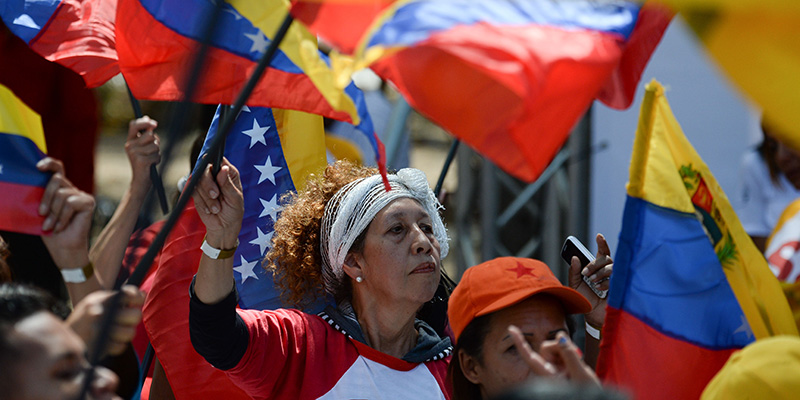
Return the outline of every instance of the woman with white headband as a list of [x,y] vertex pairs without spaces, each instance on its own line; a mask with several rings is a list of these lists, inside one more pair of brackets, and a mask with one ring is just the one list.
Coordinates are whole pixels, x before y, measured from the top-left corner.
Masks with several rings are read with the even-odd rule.
[[252,398],[314,399],[319,398],[398,398],[443,399],[451,397],[445,388],[446,367],[452,349],[449,338],[441,339],[431,327],[415,317],[419,309],[434,296],[440,278],[440,260],[448,253],[448,239],[439,212],[440,206],[421,171],[406,168],[388,176],[391,190],[387,191],[377,170],[340,162],[328,167],[321,176],[312,176],[305,189],[293,197],[276,223],[272,247],[266,258],[288,303],[301,306],[321,296],[333,297],[337,304],[314,316],[291,308],[266,311],[237,310],[231,256],[236,247],[243,214],[242,191],[237,170],[226,161],[214,180],[208,168],[193,198],[207,232],[202,259],[191,289],[190,330],[194,348],[214,366],[227,372],[228,376]]

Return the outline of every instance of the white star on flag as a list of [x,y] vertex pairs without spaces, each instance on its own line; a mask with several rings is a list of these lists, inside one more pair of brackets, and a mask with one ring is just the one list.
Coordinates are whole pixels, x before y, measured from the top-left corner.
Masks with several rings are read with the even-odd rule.
[[282,209],[277,203],[277,195],[273,195],[269,201],[259,198],[260,201],[263,207],[263,209],[259,216],[259,219],[268,215],[271,216],[273,223],[277,220],[277,213]]
[[254,270],[255,266],[258,264],[258,260],[249,262],[242,256],[240,256],[241,260],[241,264],[238,266],[233,268],[235,271],[241,274],[241,282],[244,283],[247,279],[251,277],[257,280],[259,279],[257,275]]
[[266,234],[261,231],[260,227],[257,227],[257,238],[250,241],[249,243],[255,245],[259,245],[260,254],[263,256],[265,252],[269,247],[274,231],[270,231]]
[[237,11],[229,9],[223,9],[223,12],[225,12],[233,15],[234,17],[237,21],[243,18]]
[[748,322],[745,316],[741,314],[740,319],[742,323],[733,333],[735,334],[738,333],[745,333],[749,339],[750,338],[754,336]]
[[256,119],[253,119],[253,126],[251,129],[242,131],[242,133],[250,137],[250,149],[257,143],[261,143],[266,145],[265,137],[264,135],[269,128],[269,126],[261,127],[258,123]]
[[258,183],[259,184],[268,179],[274,184],[276,184],[275,177],[275,173],[281,170],[283,167],[277,167],[273,165],[269,156],[268,157],[264,165],[253,165],[261,174],[259,178]]
[[269,43],[264,35],[259,31],[253,34],[249,34],[245,33],[244,35],[249,39],[253,41],[252,46],[251,44],[250,52],[264,53]]
[[3,166],[4,165],[0,164],[0,174],[4,173],[3,172]]

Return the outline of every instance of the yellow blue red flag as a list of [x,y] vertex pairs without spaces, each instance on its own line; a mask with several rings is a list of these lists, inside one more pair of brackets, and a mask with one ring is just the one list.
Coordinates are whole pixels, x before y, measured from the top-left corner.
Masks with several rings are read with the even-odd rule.
[[[390,4],[380,0],[357,2],[298,0],[292,12],[318,29],[325,21],[333,22],[322,13],[359,8],[381,12],[362,36],[352,32],[351,37],[361,37],[356,44],[349,43],[343,49],[354,49],[352,58],[331,56],[333,67],[347,76],[354,70],[368,66],[384,79],[392,82],[413,107],[512,175],[527,181],[535,180],[563,145],[570,131],[595,98],[614,108],[623,109],[630,105],[642,72],[671,19],[671,13],[663,7],[629,1],[603,2],[587,0],[560,1],[542,0],[403,0]],[[370,19],[376,12],[364,12],[357,16]],[[355,29],[365,24],[351,24],[341,29]],[[328,24],[328,32],[336,32],[336,25]],[[300,15],[304,12],[316,12],[316,15]]]
[[0,230],[5,230],[41,236],[43,219],[38,213],[38,207],[50,174],[40,172],[36,167],[37,162],[45,157],[46,149],[43,130],[40,116],[32,110],[4,85],[0,85],[0,194]]
[[760,253],[744,231],[726,197],[708,168],[685,137],[668,104],[661,85],[653,80],[647,87],[641,110],[632,156],[626,203],[611,285],[597,374],[606,382],[627,388],[638,399],[697,399],[707,383],[725,363],[731,353],[758,339],[780,334],[797,335],[797,328],[781,288]]
[[[322,171],[326,164],[324,131],[322,117],[302,112],[253,107],[246,107],[239,115],[226,139],[225,156],[238,168],[243,188],[245,210],[238,248],[234,256],[234,276],[241,308],[270,309],[281,307],[280,294],[274,286],[272,275],[263,268],[261,261],[271,245],[274,223],[280,212],[279,198],[285,193],[301,189],[310,173]],[[214,368],[195,352],[190,343],[188,313],[189,304],[187,288],[196,272],[201,253],[199,249],[205,232],[194,208],[188,206],[164,247],[153,285],[144,307],[144,322],[152,343],[169,378],[171,387],[177,398],[206,398],[245,399],[250,398],[228,379],[224,372]],[[220,122],[219,109],[210,127],[202,153],[206,152]]]

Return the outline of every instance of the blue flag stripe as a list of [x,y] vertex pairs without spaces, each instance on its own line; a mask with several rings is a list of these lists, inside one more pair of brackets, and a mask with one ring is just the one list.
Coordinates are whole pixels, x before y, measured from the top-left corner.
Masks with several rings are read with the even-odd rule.
[[26,137],[14,134],[0,133],[0,181],[35,186],[46,186],[49,179],[50,174],[41,172],[36,168],[36,163],[45,156],[32,140]]
[[641,199],[628,196],[623,217],[623,225],[615,258],[614,273],[611,283],[609,306],[626,311],[664,334],[713,350],[741,348],[754,340],[743,312],[729,284],[709,239],[696,216],[656,206]]
[[486,2],[470,0],[439,0],[411,2],[399,8],[369,40],[368,46],[380,45],[389,46],[408,46],[428,38],[437,32],[449,30],[457,26],[484,23],[499,25],[525,25],[534,24],[555,26],[570,29],[588,29],[620,35],[625,40],[632,34],[641,5],[632,2],[562,1],[542,0],[505,0]]

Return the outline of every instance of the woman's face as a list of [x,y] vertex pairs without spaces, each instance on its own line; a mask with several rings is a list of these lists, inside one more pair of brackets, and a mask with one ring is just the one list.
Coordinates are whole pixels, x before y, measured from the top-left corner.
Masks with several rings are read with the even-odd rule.
[[404,301],[420,305],[432,298],[438,285],[440,272],[440,246],[433,234],[432,220],[425,210],[416,200],[409,198],[401,198],[391,202],[374,217],[367,229],[362,252],[352,254],[352,259],[360,269],[355,272],[356,276],[360,275],[364,281],[354,284],[356,292],[366,290],[374,300],[394,304]]
[[518,326],[526,339],[534,350],[538,352],[543,342],[554,339],[559,331],[567,331],[566,317],[561,304],[557,299],[544,295],[537,295],[514,305],[493,313],[490,320],[490,329],[483,343],[482,362],[465,363],[462,358],[461,365],[465,376],[474,383],[479,385],[484,398],[492,397],[535,376],[518,352],[507,330],[510,325]]

